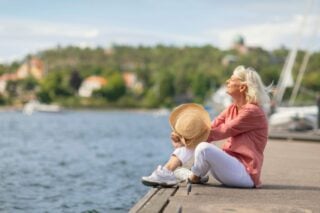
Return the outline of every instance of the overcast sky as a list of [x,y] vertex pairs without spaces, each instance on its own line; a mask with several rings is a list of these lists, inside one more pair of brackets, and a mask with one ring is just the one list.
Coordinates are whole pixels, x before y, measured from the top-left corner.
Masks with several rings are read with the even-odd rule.
[[[181,46],[186,45],[203,45],[210,44],[223,49],[229,48],[235,36],[240,34],[244,36],[249,46],[260,46],[266,49],[271,50],[281,46],[294,47],[297,43],[300,48],[310,48],[314,51],[320,51],[320,32],[315,33],[315,29],[319,28],[320,5],[318,0],[219,0],[134,0],[46,0],[0,0],[0,63],[9,62],[13,60],[20,60],[29,53],[33,53],[59,45],[63,46],[72,45],[83,47],[107,47],[113,44],[144,45],[153,45],[160,44]],[[299,43],[299,32],[303,22],[302,35]]]

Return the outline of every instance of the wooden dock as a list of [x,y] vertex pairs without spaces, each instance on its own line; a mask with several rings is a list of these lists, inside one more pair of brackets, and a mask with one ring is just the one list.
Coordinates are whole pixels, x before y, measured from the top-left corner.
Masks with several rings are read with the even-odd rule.
[[252,189],[230,188],[223,186],[211,176],[208,184],[202,185],[193,185],[191,193],[187,195],[186,183],[182,183],[178,186],[173,188],[150,188],[149,192],[132,207],[130,212],[188,212],[192,213],[197,212],[241,212],[245,213],[264,212],[302,212],[306,213],[313,212],[320,212],[320,204],[319,200],[320,194],[320,143],[307,143],[303,141],[275,140],[270,139],[266,148],[264,165],[262,173],[262,179],[263,185],[261,189]]
[[309,141],[320,142],[320,130],[303,131],[299,132],[295,131],[274,130],[271,130],[269,133],[269,138],[274,139],[296,140],[301,141]]

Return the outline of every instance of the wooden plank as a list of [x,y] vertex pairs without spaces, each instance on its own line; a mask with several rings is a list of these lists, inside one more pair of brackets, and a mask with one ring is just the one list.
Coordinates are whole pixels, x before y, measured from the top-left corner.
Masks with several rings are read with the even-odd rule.
[[129,213],[134,213],[139,211],[152,197],[153,196],[161,189],[158,188],[151,188],[144,197],[141,198],[129,211]]
[[162,212],[166,206],[169,202],[170,197],[177,191],[178,187],[179,186],[172,188],[162,188],[153,195],[137,212],[142,213],[147,213]]

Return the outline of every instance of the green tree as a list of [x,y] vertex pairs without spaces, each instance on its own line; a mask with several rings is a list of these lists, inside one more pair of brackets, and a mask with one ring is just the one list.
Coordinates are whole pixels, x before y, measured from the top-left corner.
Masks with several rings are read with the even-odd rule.
[[83,79],[82,78],[79,73],[75,68],[71,73],[70,75],[69,84],[69,85],[74,92],[74,93],[78,93],[77,92],[81,85]]
[[72,94],[70,87],[68,87],[68,75],[64,74],[64,72],[60,71],[56,71],[58,72],[50,72],[40,83],[40,90],[37,94],[38,99],[43,102],[49,103],[56,99],[60,97],[70,97]]
[[[163,70],[164,71],[159,71],[159,72],[156,76],[155,85],[157,89],[156,94],[157,92],[157,97],[159,101],[160,102],[167,101],[174,96],[175,92],[173,82],[174,84],[174,78],[173,74],[169,71]],[[169,104],[171,103],[166,103]]]
[[201,104],[204,100],[208,92],[210,92],[211,81],[210,77],[206,75],[203,73],[196,73],[193,78],[192,81],[192,89],[193,93],[197,100],[198,103],[199,101]]
[[126,86],[124,81],[120,73],[114,73],[108,78],[108,82],[105,86],[98,90],[93,93],[93,96],[96,97],[103,97],[110,101],[116,101],[126,93]]
[[30,91],[34,90],[37,86],[38,84],[37,80],[33,77],[31,76],[29,76],[26,78],[18,81],[17,83],[21,88],[24,91]]
[[10,98],[12,98],[17,97],[18,93],[18,82],[16,81],[9,80],[11,81],[7,81],[7,84],[6,89]]

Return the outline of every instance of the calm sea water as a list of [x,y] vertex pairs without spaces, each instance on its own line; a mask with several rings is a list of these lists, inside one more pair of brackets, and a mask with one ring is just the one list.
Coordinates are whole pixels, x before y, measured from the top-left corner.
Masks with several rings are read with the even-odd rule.
[[110,111],[105,112],[89,111],[76,111],[57,114],[36,113],[31,116],[24,115],[20,112],[0,112],[1,137],[0,142],[0,212],[83,212],[94,210],[101,212],[127,212],[149,189],[141,184],[140,176],[149,174],[158,164],[162,164],[169,156],[172,149],[169,139],[170,129],[168,122],[168,116],[156,116],[151,112]]

